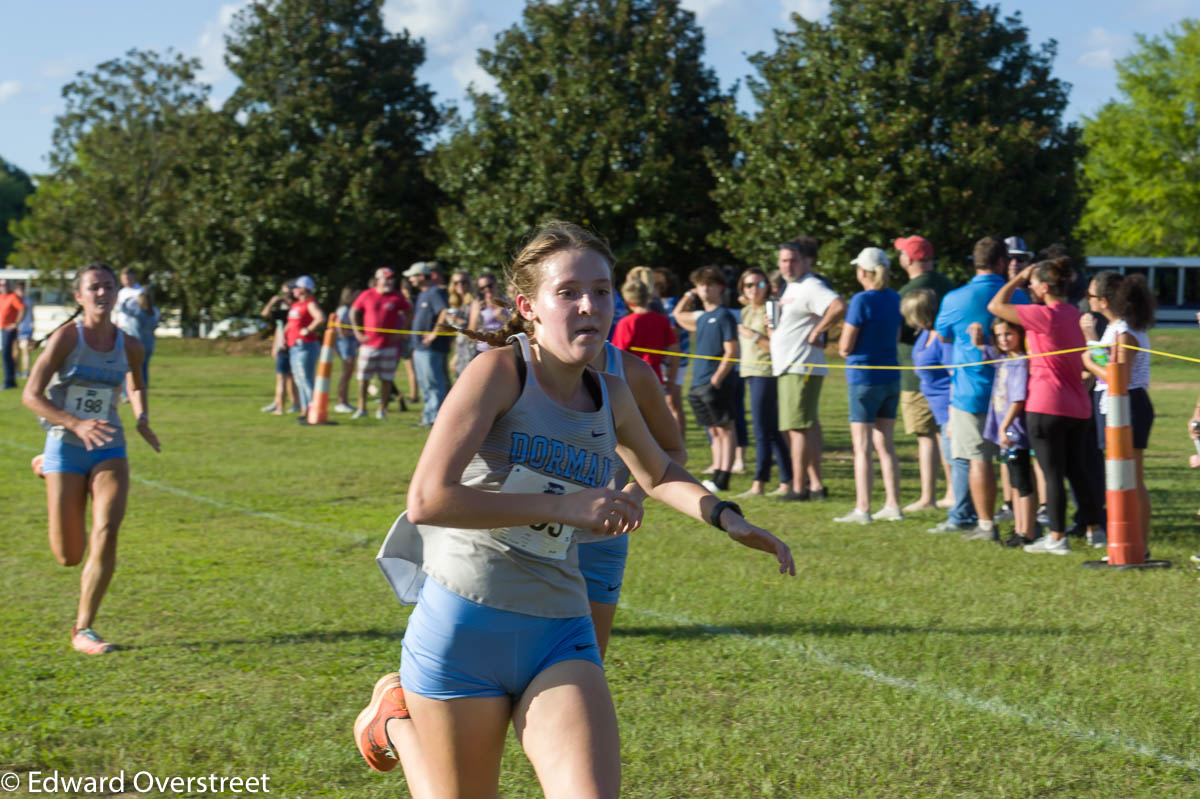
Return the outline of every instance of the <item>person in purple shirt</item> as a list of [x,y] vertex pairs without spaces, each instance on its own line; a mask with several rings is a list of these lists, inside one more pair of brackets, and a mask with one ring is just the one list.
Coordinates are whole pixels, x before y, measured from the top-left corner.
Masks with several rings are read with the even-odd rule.
[[[963,497],[959,511],[964,527],[975,527],[974,511],[970,500],[967,469],[961,470],[961,485],[955,484],[950,464],[949,441],[945,428],[948,423],[951,377],[949,370],[940,367],[952,362],[952,347],[932,331],[939,304],[939,295],[932,288],[918,288],[901,296],[901,313],[905,321],[917,334],[910,353],[918,388],[917,392],[928,405],[937,429],[938,451],[947,488],[945,498],[937,503],[939,508],[953,508],[957,505],[956,495]],[[936,466],[921,462],[922,497],[936,495],[936,475],[932,473]],[[925,474],[927,467],[931,473]]]
[[[866,524],[873,520],[901,521],[904,517],[899,504],[899,473],[894,444],[894,428],[900,393],[899,370],[855,367],[898,366],[898,346],[901,322],[899,293],[887,288],[890,260],[880,248],[867,247],[851,263],[857,267],[857,278],[864,290],[854,295],[849,302],[838,350],[846,360],[856,491],[856,508],[835,522]],[[872,446],[879,459],[885,491],[885,506],[875,514],[870,513],[872,475],[871,456]]]
[[[953,363],[955,367],[952,382],[949,423],[952,457],[969,461],[969,478],[970,492],[978,520],[977,532],[988,535],[995,530],[994,516],[997,487],[992,461],[997,452],[996,445],[983,437],[988,402],[991,396],[995,370],[992,365],[968,365],[984,360],[981,351],[972,343],[968,330],[973,323],[990,328],[992,316],[987,305],[1004,284],[1008,261],[1007,247],[1001,239],[988,236],[976,242],[973,255],[976,276],[965,285],[944,296],[934,329],[945,340],[953,344]],[[1012,304],[1028,304],[1028,298],[1024,291],[1017,291],[1011,299]],[[932,529],[939,532],[948,532],[959,528],[948,521]]]

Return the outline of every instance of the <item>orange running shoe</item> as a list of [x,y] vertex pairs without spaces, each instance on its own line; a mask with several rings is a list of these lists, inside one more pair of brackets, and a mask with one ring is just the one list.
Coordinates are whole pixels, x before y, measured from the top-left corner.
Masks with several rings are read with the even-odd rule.
[[399,674],[392,672],[381,677],[375,685],[370,704],[358,715],[354,728],[355,744],[371,769],[382,772],[392,771],[398,763],[398,756],[387,734],[386,725],[391,718],[409,719]]
[[91,627],[80,629],[72,628],[72,645],[74,649],[85,654],[94,655],[106,654],[115,651],[116,647],[112,644],[103,640]]
[[35,475],[44,480],[45,476],[42,467],[44,456],[40,454],[33,457],[31,461],[31,467]]

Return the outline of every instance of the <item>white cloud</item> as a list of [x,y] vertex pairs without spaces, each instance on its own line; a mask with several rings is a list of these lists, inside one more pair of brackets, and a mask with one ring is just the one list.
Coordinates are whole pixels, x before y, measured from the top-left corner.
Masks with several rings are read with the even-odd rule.
[[0,102],[3,102],[17,95],[22,89],[22,84],[18,81],[10,80],[0,81]]
[[225,47],[225,38],[237,13],[249,4],[249,0],[235,0],[235,2],[222,4],[219,8],[216,20],[208,22],[198,39],[193,54],[200,59],[202,66],[196,78],[201,82],[216,85],[232,77],[224,63]]
[[808,20],[815,21],[828,14],[830,7],[830,0],[780,0],[781,16],[784,21],[790,22],[792,13],[796,13]]
[[684,9],[691,11],[695,14],[698,19],[703,19],[709,14],[719,8],[728,4],[729,0],[682,0],[680,4]]
[[1084,44],[1085,50],[1077,59],[1077,63],[1082,66],[1093,69],[1109,69],[1117,57],[1127,50],[1130,42],[1130,37],[1126,34],[1117,34],[1100,27],[1093,27],[1088,33]]
[[447,54],[454,48],[472,5],[468,0],[388,0],[383,7],[384,26],[393,31],[406,29],[415,37],[424,38],[428,47],[435,52]]

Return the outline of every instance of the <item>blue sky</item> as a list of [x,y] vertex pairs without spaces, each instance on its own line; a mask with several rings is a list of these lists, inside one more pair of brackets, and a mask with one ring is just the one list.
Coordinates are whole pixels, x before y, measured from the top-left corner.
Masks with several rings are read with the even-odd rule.
[[[199,57],[205,66],[200,78],[212,85],[214,101],[220,102],[233,90],[233,81],[222,64],[223,32],[245,0],[109,0],[44,0],[5,3],[3,46],[0,50],[0,156],[33,174],[45,170],[55,115],[62,111],[60,89],[73,75],[134,48],[177,51]],[[1060,46],[1054,74],[1073,85],[1067,117],[1073,121],[1092,113],[1117,93],[1113,60],[1127,54],[1136,44],[1135,34],[1159,35],[1183,18],[1200,16],[1200,0],[1005,0],[998,5],[1005,14],[1020,12],[1035,44],[1056,38]],[[523,0],[387,0],[384,17],[392,30],[404,27],[427,40],[427,59],[419,77],[433,87],[440,102],[449,101],[462,105],[464,87],[473,81],[478,88],[489,88],[489,77],[474,63],[477,49],[489,46],[496,33],[518,21]],[[773,29],[789,28],[791,11],[813,19],[825,15],[829,0],[683,0],[683,5],[696,13],[707,38],[707,58],[726,87],[752,72],[745,54],[774,49]]]

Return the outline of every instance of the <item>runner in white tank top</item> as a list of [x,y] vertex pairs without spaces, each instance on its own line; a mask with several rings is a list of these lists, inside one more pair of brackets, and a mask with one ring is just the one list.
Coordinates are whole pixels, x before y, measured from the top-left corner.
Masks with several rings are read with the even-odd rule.
[[[120,389],[125,386],[140,435],[158,452],[160,443],[149,426],[145,385],[142,376],[143,348],[136,338],[124,336],[110,319],[117,295],[116,277],[107,265],[96,263],[82,269],[75,280],[75,297],[83,315],[77,323],[63,325],[49,337],[47,346],[34,365],[22,397],[24,405],[40,417],[41,424],[48,432],[45,452],[33,459],[34,472],[46,480],[50,547],[57,561],[65,566],[77,565],[87,552],[88,563],[81,576],[81,595],[71,638],[73,648],[86,654],[104,654],[114,649],[92,629],[92,624],[115,568],[117,537],[127,504],[129,473],[123,430],[116,408]],[[89,493],[93,504],[91,535],[85,535],[85,514]]]
[[[404,690],[397,674],[382,676],[355,725],[355,738],[361,754],[376,770],[391,770],[398,758],[415,795],[496,795],[507,724],[512,723],[547,795],[615,796],[619,793],[620,761],[616,718],[602,668],[591,658],[557,660],[535,674],[519,695],[477,695],[448,701]],[[498,528],[544,530],[557,525],[619,536],[637,528],[641,519],[641,506],[627,495],[607,486],[581,488],[569,494],[486,491],[464,484],[463,475],[493,429],[520,400],[523,389],[512,350],[504,348],[474,358],[447,396],[410,482],[407,514],[415,525],[477,532],[479,540],[493,539]],[[530,327],[533,340],[528,375],[548,399],[570,412],[589,414],[600,411],[583,372],[601,350],[612,319],[612,257],[605,243],[572,224],[548,223],[522,250],[511,269],[518,314],[514,326]],[[603,377],[619,455],[649,495],[701,521],[711,520],[741,544],[775,555],[781,573],[796,573],[789,548],[768,532],[749,524],[733,507],[708,493],[656,445],[627,386],[615,378]],[[495,587],[503,596],[478,596],[476,607],[487,614],[508,614],[493,608],[513,586],[482,582],[485,591]],[[472,545],[456,555],[466,560],[458,569],[495,571]],[[567,594],[540,613],[570,623],[572,597]],[[475,631],[451,626],[438,631],[448,644]],[[519,660],[527,643],[513,641],[512,660]],[[435,559],[443,565],[455,553],[437,552]]]

